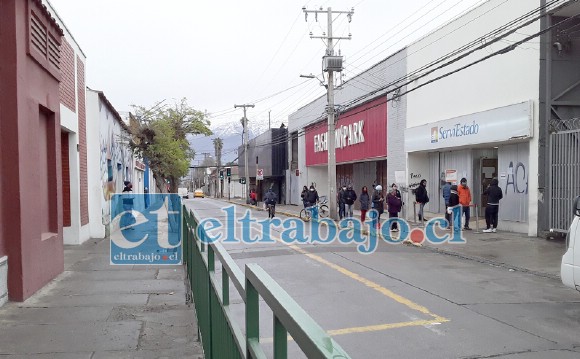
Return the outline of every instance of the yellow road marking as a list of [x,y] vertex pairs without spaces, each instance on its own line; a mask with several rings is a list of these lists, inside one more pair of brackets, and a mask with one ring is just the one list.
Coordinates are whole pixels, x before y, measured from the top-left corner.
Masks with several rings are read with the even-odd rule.
[[[374,332],[405,327],[420,326],[437,325],[450,320],[443,318],[443,321],[435,320],[420,320],[404,322],[382,324],[358,327],[345,328],[341,329],[331,330],[327,331],[327,334],[331,336],[345,335],[349,334]],[[273,337],[268,337],[266,338],[261,338],[260,341],[262,343],[273,343]],[[288,340],[293,340],[289,334],[288,336]]]
[[446,322],[450,320],[432,313],[425,307],[395,293],[390,290],[347,269],[331,262],[317,255],[310,253],[296,245],[287,245],[292,249],[304,255],[341,273],[346,276],[359,282],[371,288],[401,304],[427,315],[432,316],[436,322]]

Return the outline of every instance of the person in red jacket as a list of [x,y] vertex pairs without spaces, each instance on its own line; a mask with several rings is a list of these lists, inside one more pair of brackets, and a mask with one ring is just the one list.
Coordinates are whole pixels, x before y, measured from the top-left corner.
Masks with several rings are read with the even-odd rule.
[[465,216],[465,220],[463,230],[472,230],[469,226],[470,216],[470,205],[472,199],[470,189],[467,185],[467,178],[462,178],[458,187],[459,202],[462,207],[462,212]]

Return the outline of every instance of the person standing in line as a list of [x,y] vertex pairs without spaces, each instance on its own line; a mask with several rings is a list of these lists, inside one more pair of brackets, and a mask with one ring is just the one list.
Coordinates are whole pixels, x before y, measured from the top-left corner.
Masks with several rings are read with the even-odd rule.
[[493,178],[488,188],[484,191],[484,195],[488,196],[487,204],[485,212],[486,220],[486,229],[482,231],[485,233],[495,233],[497,230],[498,220],[499,206],[499,202],[503,197],[503,192],[499,187],[497,178]]
[[465,216],[465,221],[463,229],[466,230],[472,230],[469,226],[470,216],[470,206],[472,198],[470,190],[467,184],[467,179],[463,177],[460,181],[460,185],[458,189],[459,200],[462,207],[462,212]]
[[461,211],[452,209],[460,205],[459,198],[458,189],[457,185],[452,185],[450,191],[449,208],[448,206],[447,212],[451,215],[452,219],[452,226],[454,232],[459,232],[461,229]]
[[346,186],[342,186],[337,195],[337,201],[339,208],[339,219],[342,220],[345,216],[345,197],[347,189]]
[[418,187],[415,191],[416,203],[420,204],[418,215],[418,219],[424,221],[428,219],[424,217],[424,207],[429,201],[429,199],[426,187],[427,182],[424,178],[420,183]]
[[[395,184],[391,188],[391,192],[387,196],[387,200],[386,198],[388,208],[389,218],[398,218],[398,214],[401,210],[402,206],[402,201],[397,192],[398,192],[397,188]],[[392,222],[390,230],[397,232],[399,231],[398,227],[397,222]]]
[[349,185],[346,191],[344,196],[345,208],[345,218],[352,218],[353,214],[354,204],[357,198],[356,192],[353,189],[352,185]]
[[451,192],[451,182],[447,182],[443,185],[442,190],[442,195],[444,200],[445,206],[445,219],[447,220],[448,224],[446,228],[447,229],[449,229],[451,224],[451,217],[447,210],[448,207],[450,206],[449,203]]
[[365,223],[366,217],[366,212],[369,210],[370,206],[370,197],[368,193],[368,189],[367,186],[363,186],[362,189],[359,199],[359,200],[361,204],[361,222]]
[[303,186],[303,189],[301,193],[301,197],[303,204],[304,208],[307,208],[309,205],[307,198],[308,196],[308,188],[307,186]]
[[375,209],[376,210],[378,214],[377,219],[377,229],[380,228],[380,216],[383,214],[384,210],[384,198],[382,192],[382,186],[380,185],[376,185],[372,200],[373,205],[373,209]]

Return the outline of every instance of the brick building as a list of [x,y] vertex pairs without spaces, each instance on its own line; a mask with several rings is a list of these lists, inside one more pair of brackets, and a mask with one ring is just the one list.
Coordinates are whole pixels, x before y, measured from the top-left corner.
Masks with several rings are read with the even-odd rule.
[[61,48],[61,62],[62,80],[60,84],[60,101],[62,154],[63,212],[63,239],[65,244],[78,244],[82,243],[90,238],[89,217],[89,202],[87,152],[87,133],[86,96],[86,56],[55,10],[46,2],[47,8],[53,15],[57,24],[64,29]]

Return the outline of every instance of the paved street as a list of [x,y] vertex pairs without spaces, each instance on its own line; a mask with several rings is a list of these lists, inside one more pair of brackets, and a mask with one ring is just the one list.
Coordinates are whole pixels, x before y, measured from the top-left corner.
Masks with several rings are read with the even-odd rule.
[[[279,242],[268,244],[227,244],[226,248],[241,267],[247,263],[258,263],[354,358],[419,358],[467,358],[494,357],[515,359],[524,358],[580,358],[580,294],[562,286],[555,270],[559,263],[542,263],[548,258],[557,258],[563,250],[561,243],[529,239],[510,234],[495,233],[488,241],[468,237],[468,243],[457,249],[446,246],[446,254],[430,248],[380,243],[377,253],[366,255],[359,254],[353,245],[332,244],[326,245],[289,245]],[[228,203],[211,199],[186,200],[188,207],[196,210],[200,218],[226,219],[220,208]],[[271,341],[271,314],[263,307],[261,335],[267,346]],[[238,319],[243,323],[242,299],[236,298]],[[253,209],[251,214],[260,219],[266,218],[265,212]],[[290,346],[292,358],[299,357],[296,346]],[[252,236],[260,232],[258,224],[254,224]],[[280,231],[272,231],[272,238],[279,239]],[[241,227],[236,223],[236,236],[241,236]],[[495,260],[488,257],[496,253]]]

